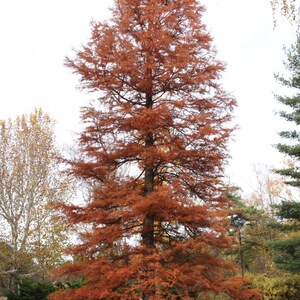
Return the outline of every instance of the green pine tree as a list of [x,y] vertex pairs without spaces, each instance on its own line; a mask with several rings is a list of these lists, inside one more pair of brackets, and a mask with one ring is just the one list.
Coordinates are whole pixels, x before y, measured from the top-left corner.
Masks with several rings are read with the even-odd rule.
[[274,254],[274,262],[277,268],[294,273],[300,273],[300,230],[300,203],[293,201],[284,201],[279,205],[277,207],[278,210],[276,214],[282,221],[279,225],[280,229],[285,232],[288,238],[277,240],[270,242],[270,245],[273,250]]
[[[279,112],[281,116],[288,121],[293,123],[297,126],[300,125],[300,34],[297,35],[296,43],[288,49],[285,49],[287,55],[287,59],[285,63],[285,67],[290,74],[289,78],[277,75],[276,78],[283,86],[290,88],[294,91],[293,96],[276,96],[277,100],[282,104],[286,106],[287,110]],[[280,143],[275,146],[282,153],[292,158],[294,163],[292,166],[275,171],[287,178],[286,183],[291,186],[300,187],[300,132],[296,130],[281,131],[279,135],[290,142],[286,143]]]
[[[279,113],[285,120],[294,123],[296,130],[283,131],[278,134],[289,142],[285,144],[281,143],[276,145],[277,149],[282,153],[290,157],[293,162],[292,166],[275,171],[288,179],[284,182],[291,186],[300,188],[300,131],[297,130],[298,125],[300,125],[300,34],[298,32],[296,42],[288,49],[286,49],[287,59],[285,63],[285,67],[290,75],[288,79],[282,76],[276,76],[277,80],[284,86],[293,90],[293,96],[277,96],[278,101],[282,104],[286,106],[286,110]],[[274,252],[274,261],[276,266],[280,269],[295,273],[300,273],[300,238],[299,234],[300,214],[300,203],[296,201],[283,201],[277,208],[277,215],[281,221],[277,226],[285,232],[285,238],[271,242],[270,245]]]

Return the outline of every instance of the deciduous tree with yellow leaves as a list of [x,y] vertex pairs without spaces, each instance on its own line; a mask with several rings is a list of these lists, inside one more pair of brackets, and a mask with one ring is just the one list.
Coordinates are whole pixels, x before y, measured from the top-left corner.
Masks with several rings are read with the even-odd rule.
[[6,288],[16,291],[17,281],[23,276],[45,276],[61,259],[66,240],[64,224],[57,218],[57,213],[48,206],[52,202],[66,200],[70,192],[70,181],[66,177],[59,173],[56,155],[58,155],[54,137],[54,121],[38,108],[32,113],[0,122],[0,240],[1,254],[0,259],[1,267],[0,276],[2,284]]

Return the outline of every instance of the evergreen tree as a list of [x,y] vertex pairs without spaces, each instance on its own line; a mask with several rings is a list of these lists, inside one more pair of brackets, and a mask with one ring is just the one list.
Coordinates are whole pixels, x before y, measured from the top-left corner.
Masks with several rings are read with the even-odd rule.
[[111,20],[107,22],[92,22],[92,38],[84,48],[76,52],[75,59],[67,59],[67,66],[80,76],[80,87],[91,92],[97,92],[97,99],[94,104],[83,109],[82,120],[87,125],[80,138],[81,159],[70,161],[71,171],[78,178],[87,180],[92,186],[91,198],[85,206],[62,205],[70,223],[88,229],[81,233],[81,243],[69,251],[78,258],[75,263],[62,269],[60,273],[85,277],[85,285],[72,291],[62,291],[52,295],[54,299],[193,299],[207,292],[224,293],[235,299],[249,299],[254,293],[243,287],[244,279],[233,276],[235,268],[232,263],[222,257],[223,250],[231,246],[232,240],[228,235],[228,198],[223,196],[223,167],[227,157],[227,142],[232,130],[230,122],[235,100],[222,89],[218,81],[225,66],[216,59],[210,37],[201,19],[204,9],[196,0],[116,0]]
[[277,215],[282,221],[277,227],[287,234],[288,232],[288,238],[277,240],[270,242],[270,246],[271,246],[274,252],[274,261],[276,266],[280,269],[295,273],[300,273],[300,238],[299,234],[300,224],[300,203],[293,201],[283,201],[282,204],[277,206]]
[[[296,126],[300,125],[300,95],[299,91],[300,87],[300,37],[298,34],[296,42],[290,49],[286,49],[287,59],[285,66],[290,73],[290,78],[287,79],[282,76],[276,76],[277,80],[284,86],[291,88],[296,92],[291,96],[276,96],[279,102],[287,107],[287,111],[281,111],[280,115],[289,122],[293,122]],[[291,167],[278,170],[276,172],[286,177],[287,179],[286,183],[292,186],[300,187],[300,170],[299,166],[300,156],[300,132],[297,130],[281,131],[279,135],[283,138],[291,142],[287,144],[280,143],[276,145],[277,149],[282,153],[285,154],[293,159],[294,163]]]
[[234,229],[233,233],[238,237],[239,244],[239,248],[229,252],[235,260],[239,263],[242,273],[246,271],[253,274],[271,272],[272,271],[272,252],[269,245],[269,241],[275,238],[279,238],[282,234],[278,228],[271,227],[273,218],[270,217],[267,212],[257,208],[247,203],[237,194],[231,194],[230,197],[235,204],[235,212],[231,217],[231,221]]
[[[285,201],[277,207],[278,211],[277,215],[283,220],[285,220],[285,224],[278,226],[283,230],[295,233],[289,235],[286,239],[274,241],[270,244],[274,251],[275,256],[274,261],[278,268],[297,273],[300,271],[300,264],[298,263],[300,258],[300,238],[297,232],[300,218],[300,203],[293,201]],[[287,79],[282,76],[277,76],[277,79],[285,86],[293,89],[296,92],[291,96],[277,96],[279,102],[287,106],[288,110],[280,112],[280,115],[288,121],[293,122],[296,126],[300,125],[300,95],[299,91],[300,87],[300,36],[298,33],[296,43],[286,50],[287,58],[285,65],[286,69],[290,72],[290,78]],[[286,184],[300,188],[300,132],[295,129],[295,130],[284,131],[280,132],[280,136],[290,141],[288,144],[277,144],[277,148],[280,152],[285,154],[293,159],[293,163],[291,167],[278,170],[276,172],[286,177]]]

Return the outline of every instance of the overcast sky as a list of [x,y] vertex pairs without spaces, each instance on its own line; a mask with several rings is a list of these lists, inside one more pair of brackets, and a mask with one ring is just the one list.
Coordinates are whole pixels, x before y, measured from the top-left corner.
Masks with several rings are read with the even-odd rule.
[[[75,89],[77,82],[76,78],[63,64],[64,57],[72,54],[72,48],[78,48],[87,41],[90,31],[89,23],[93,19],[99,20],[109,17],[108,7],[112,5],[113,0],[53,0],[49,1],[35,0],[12,0],[0,2],[0,120],[33,111],[34,107],[40,107],[57,121],[56,133],[60,145],[72,144],[73,132],[78,131],[80,106],[86,105],[93,95],[87,95]],[[269,0],[203,0],[203,4],[208,5],[204,20],[213,38],[220,57],[227,65],[227,70],[224,74],[224,87],[236,97],[239,106],[236,111],[236,121],[240,128],[235,135],[235,141],[231,143],[230,148],[232,158],[227,171],[232,183],[238,185],[247,191],[250,187],[251,168],[254,163],[262,163],[277,167],[282,159],[272,145],[278,141],[277,133],[285,124],[275,115],[276,103],[272,93],[279,90],[273,77],[273,72],[284,72],[282,61],[286,58],[282,49],[283,45],[289,46],[295,39],[295,29],[286,22],[278,20],[278,27],[274,30]]]

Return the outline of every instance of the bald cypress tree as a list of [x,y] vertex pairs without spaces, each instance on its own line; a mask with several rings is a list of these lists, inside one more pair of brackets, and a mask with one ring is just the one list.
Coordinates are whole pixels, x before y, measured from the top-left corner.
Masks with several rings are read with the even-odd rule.
[[[112,12],[112,19],[107,22],[93,22],[92,35],[89,43],[77,52],[75,58],[68,58],[66,64],[80,77],[80,87],[95,94],[96,100],[92,105],[82,109],[82,120],[87,125],[81,135],[80,144],[82,159],[70,161],[72,174],[92,184],[91,200],[84,206],[62,206],[71,224],[88,228],[81,235],[81,243],[69,250],[78,258],[75,263],[62,269],[62,273],[85,277],[86,285],[75,290],[58,292],[52,299],[193,299],[207,292],[228,294],[235,299],[248,299],[253,293],[243,288],[243,279],[233,276],[235,268],[232,263],[222,257],[223,250],[231,246],[233,241],[227,234],[229,201],[223,194],[223,167],[227,158],[227,143],[232,131],[231,118],[235,100],[222,89],[219,80],[225,65],[217,60],[211,43],[211,39],[201,19],[204,9],[194,0],[116,0]],[[123,169],[131,170],[124,175]]]

